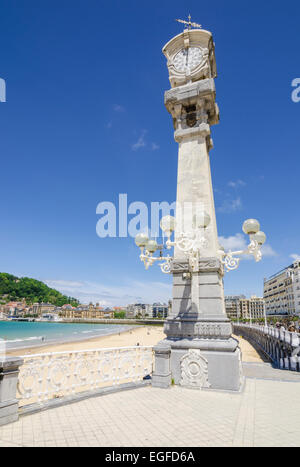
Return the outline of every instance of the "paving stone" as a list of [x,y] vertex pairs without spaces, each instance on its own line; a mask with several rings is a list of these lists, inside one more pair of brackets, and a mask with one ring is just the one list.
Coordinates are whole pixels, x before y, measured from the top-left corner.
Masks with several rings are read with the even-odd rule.
[[0,428],[0,447],[19,446],[143,446],[171,447],[182,446],[277,446],[300,447],[300,400],[299,396],[300,386],[299,382],[288,382],[254,379],[247,379],[244,392],[240,394],[189,390],[175,386],[169,390],[147,387],[140,389],[112,394],[75,403],[20,418],[18,422]]

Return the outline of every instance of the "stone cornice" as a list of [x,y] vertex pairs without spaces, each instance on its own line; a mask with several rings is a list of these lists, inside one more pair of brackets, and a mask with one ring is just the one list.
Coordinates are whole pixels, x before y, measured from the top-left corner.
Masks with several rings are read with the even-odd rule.
[[210,134],[210,127],[209,125],[205,123],[201,123],[200,125],[196,127],[183,129],[179,129],[174,132],[174,137],[176,142],[180,143],[181,142],[186,138],[190,139],[194,137],[198,137],[205,138],[209,136]]
[[195,103],[199,97],[210,96],[215,97],[216,90],[215,87],[214,79],[210,78],[208,79],[202,80],[195,83],[188,84],[175,88],[166,91],[164,99],[166,107],[170,111],[168,107],[175,103],[179,103],[183,104],[188,103],[189,105]]
[[168,111],[172,115],[175,132],[175,140],[179,142],[185,137],[194,136],[192,135],[206,137],[210,135],[210,126],[219,123],[219,110],[215,100],[215,85],[213,79],[206,79],[195,83],[191,83],[165,92],[165,105]]

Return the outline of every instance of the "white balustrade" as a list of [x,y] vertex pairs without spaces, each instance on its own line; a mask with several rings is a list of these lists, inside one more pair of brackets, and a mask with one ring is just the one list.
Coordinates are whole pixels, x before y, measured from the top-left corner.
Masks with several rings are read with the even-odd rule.
[[269,326],[261,326],[245,324],[234,324],[235,332],[242,332],[251,339],[257,342],[270,357],[274,361],[275,361],[281,369],[289,369],[300,372],[300,334],[295,332],[290,332],[283,329],[280,329]]
[[141,381],[148,375],[152,375],[153,367],[153,351],[152,347],[135,346],[135,347],[109,348],[68,352],[61,352],[23,356],[24,362],[20,369],[17,395],[20,406],[36,403],[41,403],[53,399],[66,396],[73,396],[81,392],[94,391],[100,388],[119,385],[125,383],[133,383]]

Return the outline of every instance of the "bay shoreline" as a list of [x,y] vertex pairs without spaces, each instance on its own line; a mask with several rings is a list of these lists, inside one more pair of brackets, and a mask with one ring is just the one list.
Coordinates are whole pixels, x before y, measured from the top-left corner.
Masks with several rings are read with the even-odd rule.
[[82,338],[79,340],[55,343],[46,342],[42,345],[29,346],[25,348],[7,350],[7,356],[24,356],[44,353],[67,352],[89,350],[94,350],[103,348],[122,347],[128,347],[137,345],[144,346],[153,346],[166,337],[163,331],[163,328],[159,326],[143,325],[145,326],[133,326],[128,329],[118,331],[96,337],[88,338]]

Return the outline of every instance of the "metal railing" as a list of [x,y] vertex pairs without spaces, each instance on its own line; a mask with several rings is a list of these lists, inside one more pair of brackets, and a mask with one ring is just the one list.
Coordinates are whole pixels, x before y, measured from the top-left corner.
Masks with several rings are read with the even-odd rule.
[[36,403],[42,404],[47,401],[68,396],[75,396],[84,392],[94,391],[101,388],[117,386],[126,383],[136,383],[151,375],[153,370],[153,348],[149,346],[137,346],[133,347],[109,348],[101,349],[51,353],[23,356],[24,363],[20,368],[17,395],[20,407]]

